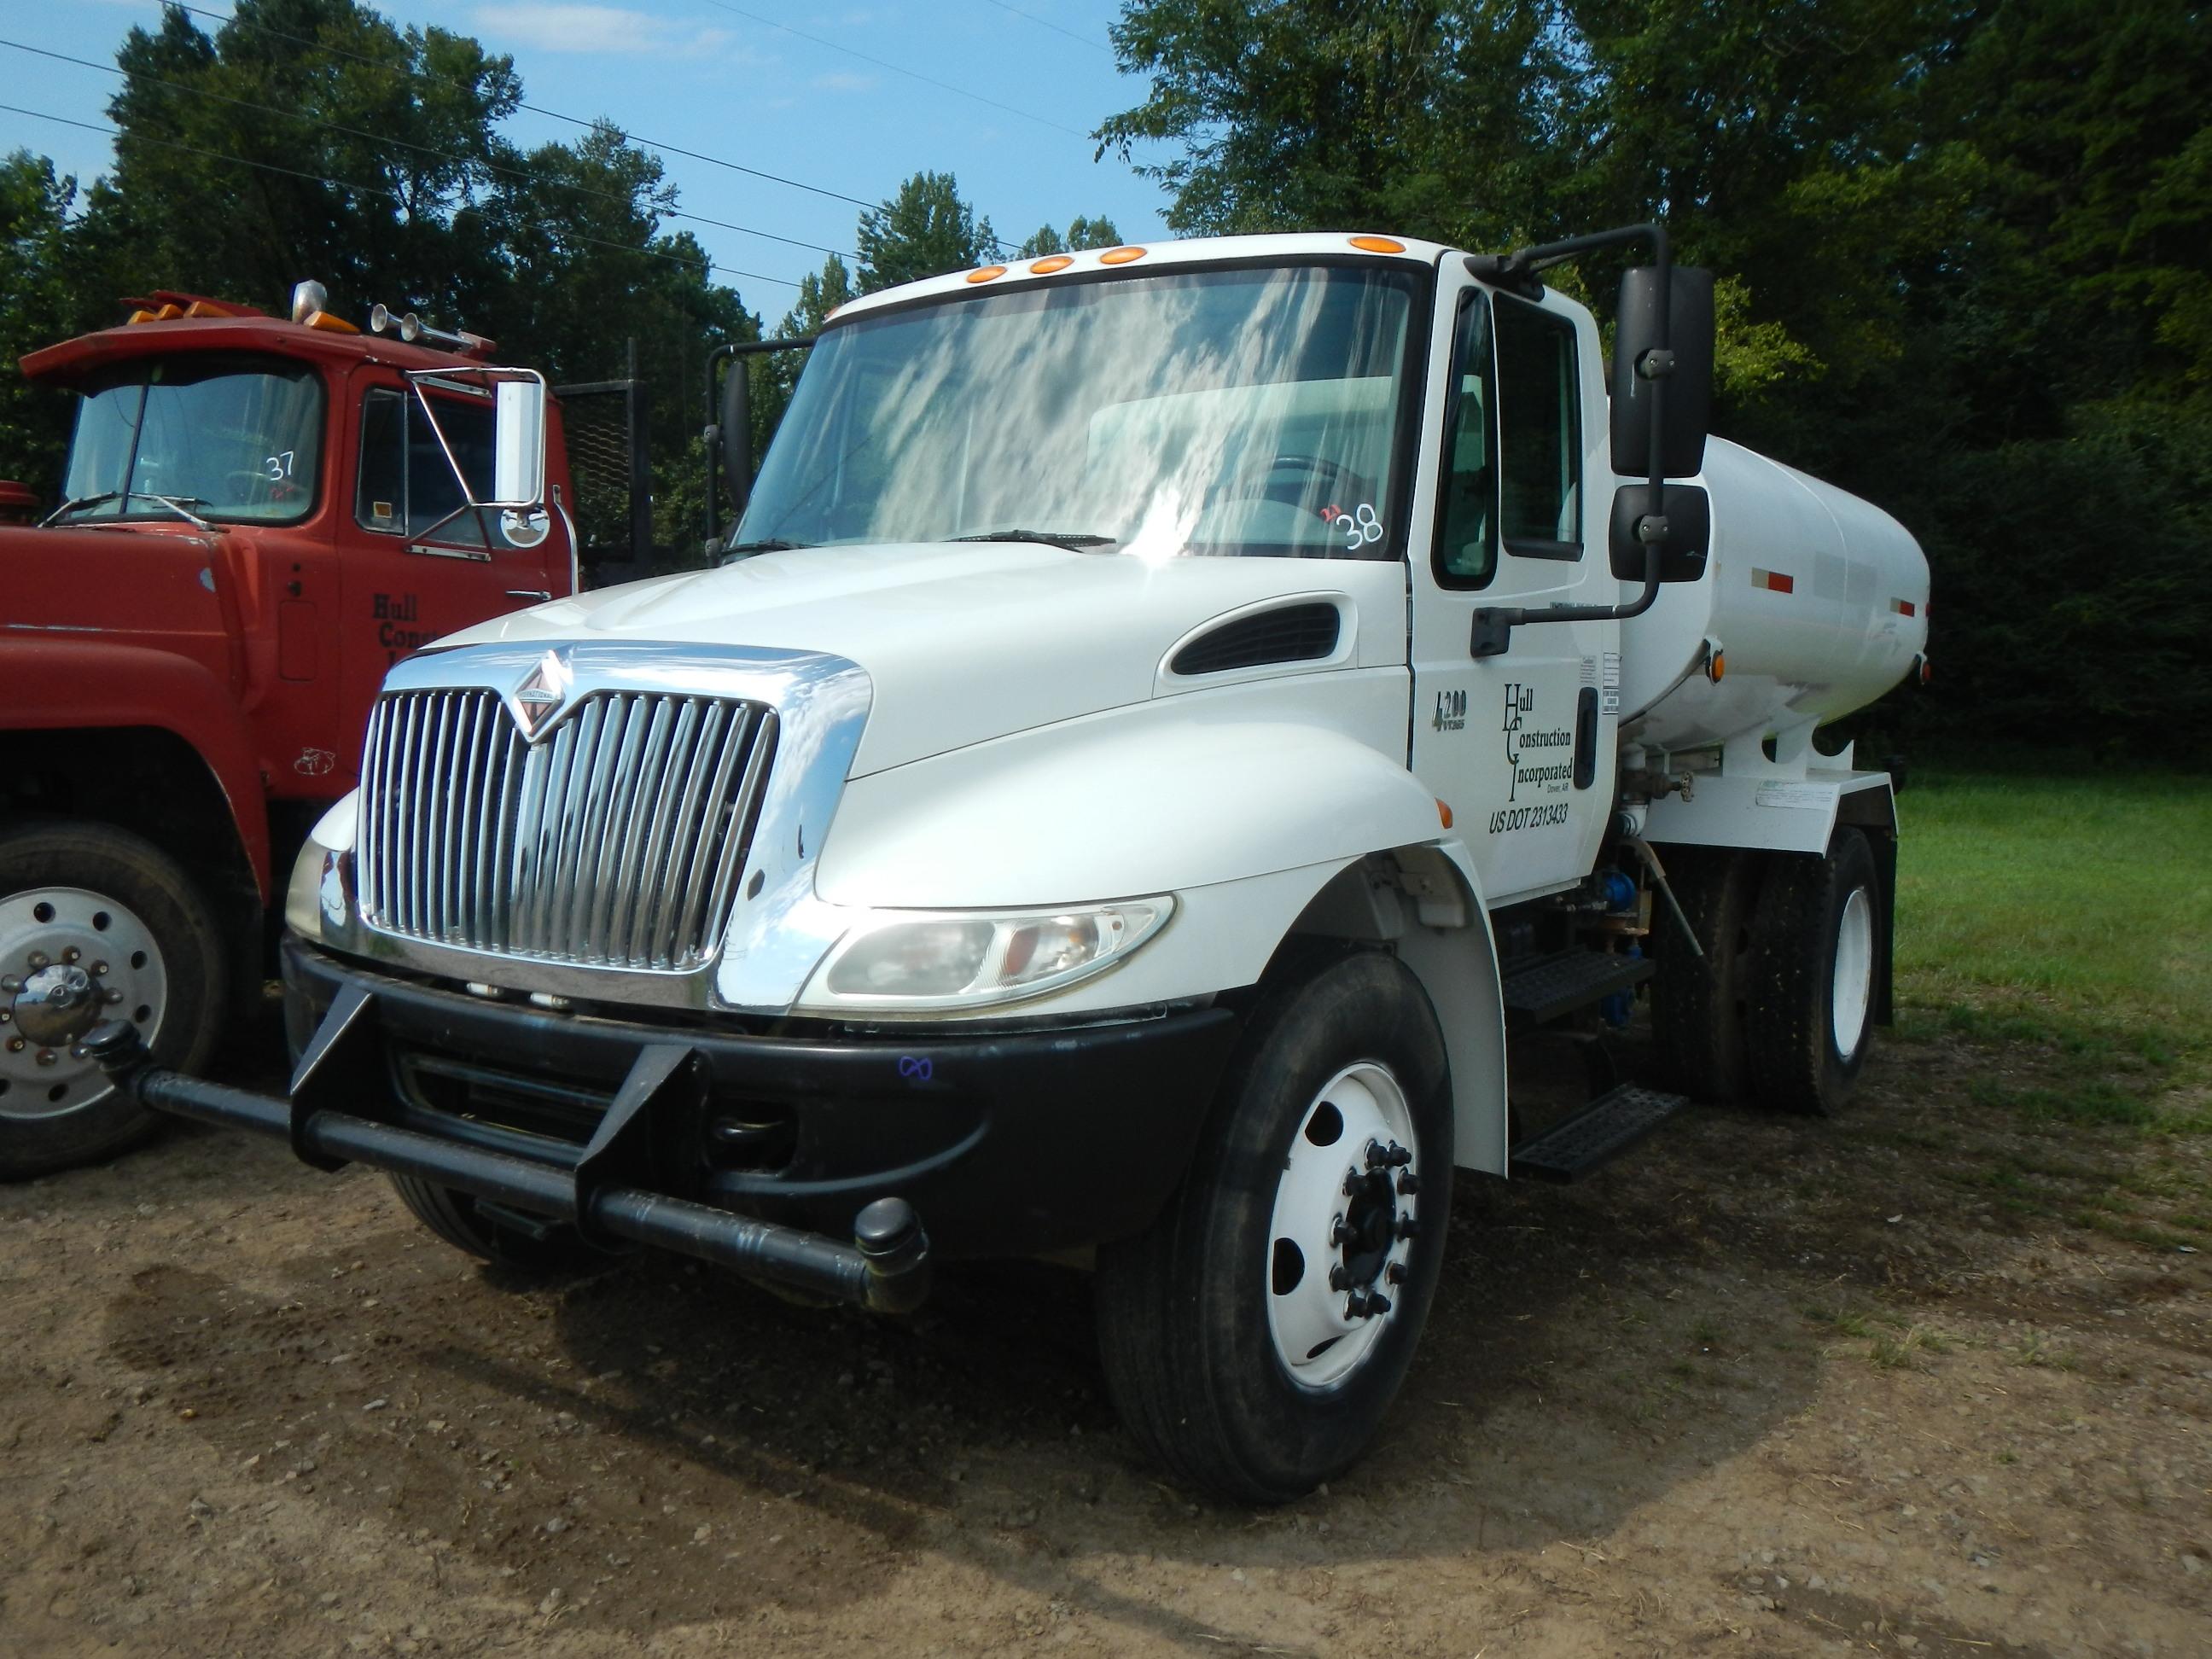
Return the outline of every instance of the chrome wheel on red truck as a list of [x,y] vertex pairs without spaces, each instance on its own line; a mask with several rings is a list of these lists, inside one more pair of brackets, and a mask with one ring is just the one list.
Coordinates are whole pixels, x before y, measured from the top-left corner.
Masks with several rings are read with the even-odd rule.
[[155,1118],[117,1090],[94,1063],[75,1051],[79,1039],[100,1020],[128,1019],[164,1062],[190,1067],[203,1060],[216,1033],[224,974],[219,933],[203,902],[179,867],[147,842],[104,825],[54,823],[0,836],[0,1177],[21,1178],[121,1149],[150,1129]]

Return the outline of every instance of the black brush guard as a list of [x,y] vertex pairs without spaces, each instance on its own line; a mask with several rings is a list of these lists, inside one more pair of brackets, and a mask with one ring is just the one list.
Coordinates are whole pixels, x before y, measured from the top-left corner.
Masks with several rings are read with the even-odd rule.
[[927,1297],[932,1273],[928,1242],[913,1206],[896,1196],[878,1199],[858,1212],[850,1243],[792,1227],[770,1224],[649,1190],[647,1127],[660,1103],[695,1098],[704,1084],[701,1060],[680,1041],[643,1046],[595,1133],[572,1164],[548,1163],[449,1139],[386,1120],[392,1102],[374,994],[351,986],[342,990],[300,1059],[285,1099],[207,1082],[155,1066],[135,1024],[110,1021],[89,1032],[78,1047],[143,1107],[189,1119],[285,1138],[301,1161],[329,1171],[352,1162],[431,1182],[495,1204],[574,1224],[587,1240],[605,1246],[628,1242],[669,1249],[811,1295],[884,1312],[910,1312]]

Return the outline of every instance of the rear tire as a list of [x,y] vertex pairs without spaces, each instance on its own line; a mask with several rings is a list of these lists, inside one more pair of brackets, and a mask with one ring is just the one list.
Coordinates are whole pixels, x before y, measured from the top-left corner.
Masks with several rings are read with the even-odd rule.
[[1777,855],[1768,860],[1753,925],[1757,955],[1747,976],[1748,1066],[1753,1091],[1764,1103],[1781,1110],[1832,1116],[1848,1103],[1873,1042],[1875,990],[1888,950],[1876,863],[1863,832],[1848,826],[1838,830],[1825,858]]
[[[1450,1199],[1453,1124],[1447,1059],[1434,1012],[1414,975],[1389,956],[1366,951],[1305,964],[1265,993],[1248,1024],[1184,1182],[1145,1233],[1100,1249],[1095,1291],[1108,1389],[1133,1436],[1191,1486],[1230,1502],[1266,1504],[1292,1500],[1350,1467],[1373,1438],[1407,1371],[1439,1277]],[[1369,1164],[1368,1140],[1399,1143],[1407,1161]],[[1373,1294],[1387,1300],[1388,1311],[1353,1314],[1352,1304]]]
[[22,1179],[113,1154],[144,1138],[159,1121],[71,1052],[85,1027],[110,1017],[134,1019],[160,1065],[191,1072],[204,1063],[222,1030],[228,1009],[232,950],[205,896],[173,858],[141,836],[98,823],[52,821],[0,834],[0,1179]]
[[1759,866],[1753,856],[1736,848],[1668,848],[1668,880],[1689,921],[1703,957],[1692,953],[1677,920],[1662,908],[1654,924],[1652,944],[1660,965],[1650,994],[1653,1035],[1661,1068],[1671,1085],[1699,1102],[1732,1105],[1747,1092],[1745,992],[1746,962],[1759,890]]
[[543,1237],[501,1223],[484,1214],[474,1196],[416,1177],[395,1173],[387,1177],[407,1209],[437,1237],[466,1253],[503,1267],[534,1273],[565,1272],[587,1265],[596,1255],[572,1225],[546,1221]]

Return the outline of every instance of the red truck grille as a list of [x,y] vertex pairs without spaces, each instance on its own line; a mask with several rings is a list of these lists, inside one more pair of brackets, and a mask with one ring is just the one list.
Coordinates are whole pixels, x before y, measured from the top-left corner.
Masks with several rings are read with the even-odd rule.
[[689,971],[713,956],[740,877],[775,744],[776,718],[759,703],[662,694],[602,690],[583,699],[536,743],[527,741],[496,691],[451,689],[386,694],[372,712],[362,773],[357,880],[364,919],[380,930],[437,944],[528,958],[635,969]]

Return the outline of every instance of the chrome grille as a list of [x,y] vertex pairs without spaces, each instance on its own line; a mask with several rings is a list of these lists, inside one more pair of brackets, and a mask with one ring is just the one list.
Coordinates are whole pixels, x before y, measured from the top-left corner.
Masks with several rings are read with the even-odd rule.
[[358,871],[362,915],[373,927],[431,943],[573,964],[683,971],[713,954],[741,873],[775,743],[775,716],[758,703],[654,693],[594,692],[535,744],[527,742],[495,690],[441,689],[386,694],[372,712],[362,776]]

